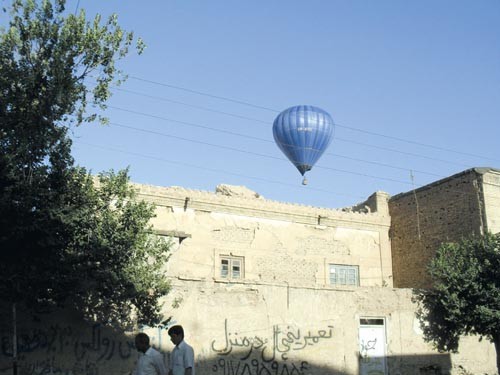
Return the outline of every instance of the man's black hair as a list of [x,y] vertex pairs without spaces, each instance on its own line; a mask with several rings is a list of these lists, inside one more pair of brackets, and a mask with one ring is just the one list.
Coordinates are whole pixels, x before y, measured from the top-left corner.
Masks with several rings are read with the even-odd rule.
[[182,326],[180,325],[175,325],[171,327],[170,327],[168,331],[168,333],[171,337],[172,334],[181,335],[183,338],[184,336],[184,331]]
[[139,342],[144,343],[149,346],[150,340],[149,336],[145,333],[143,332],[141,332],[136,335],[136,340],[141,341]]

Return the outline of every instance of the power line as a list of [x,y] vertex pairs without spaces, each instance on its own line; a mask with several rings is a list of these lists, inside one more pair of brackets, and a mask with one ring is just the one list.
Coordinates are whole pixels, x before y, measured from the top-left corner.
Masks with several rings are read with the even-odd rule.
[[436,149],[442,151],[469,156],[480,158],[493,161],[500,162],[500,160],[498,159],[482,156],[476,154],[468,153],[447,148],[441,147],[442,146],[431,145],[420,142],[415,141],[402,138],[364,130],[356,128],[343,125],[337,123],[334,125],[354,131],[362,133],[395,140],[429,148]]
[[267,125],[269,125],[270,122],[250,117],[240,115],[224,111],[217,110],[210,108],[202,106],[196,105],[163,97],[156,96],[135,91],[116,87],[112,89],[115,90],[140,96],[153,99],[167,102],[180,105],[186,106],[192,108],[198,109],[209,112],[220,114],[237,118],[251,121]]
[[279,157],[275,157],[275,156],[258,153],[251,151],[244,150],[228,146],[221,145],[215,144],[209,142],[201,141],[169,134],[152,130],[143,129],[114,122],[110,122],[110,126],[111,125],[128,129],[146,133],[151,134],[157,135],[189,142],[205,145],[237,152],[268,158],[282,161],[286,159]]
[[377,149],[383,150],[410,156],[417,157],[433,161],[437,161],[462,167],[471,168],[472,166],[460,163],[450,161],[442,159],[431,157],[419,154],[412,153],[398,150],[379,146],[369,144],[365,143],[336,137],[335,140],[364,146],[371,147]]
[[[113,89],[121,91],[127,92],[146,97],[169,102],[220,114],[252,121],[263,124],[268,124],[268,121],[261,120],[224,111],[215,110],[205,107],[194,105],[165,98],[123,89],[116,87]],[[468,168],[471,168],[472,166],[465,164],[413,153],[406,152],[384,147],[377,146],[369,144],[336,137],[335,139],[338,141],[356,144],[374,148],[386,151],[393,152],[440,162]],[[361,161],[396,169],[408,171],[409,168],[398,167],[387,164],[373,162],[360,159],[351,158],[337,154],[325,153],[325,155],[335,155],[352,160]],[[450,150],[437,146],[433,146],[411,141],[407,141],[401,138],[389,136],[385,136],[385,137],[405,142],[414,143],[419,145],[438,149],[442,151],[458,152],[454,150]],[[384,137],[384,135],[378,133],[370,132],[354,128],[341,125],[335,123],[336,126],[345,128],[373,135]],[[430,172],[420,171],[413,169],[416,172],[423,174],[432,175],[436,177],[444,177],[444,176],[431,173]],[[465,155],[479,157],[481,157],[473,154],[462,153]],[[109,106],[109,107],[121,110],[126,110],[118,107]],[[137,114],[147,115],[149,114],[138,113]],[[496,159],[486,158],[485,159],[495,160]],[[214,128],[207,127],[210,129],[216,129]],[[179,121],[177,120],[169,120],[172,121]]]
[[[114,90],[120,91],[157,100],[165,101],[171,103],[198,109],[205,111],[224,115],[251,121],[264,125],[270,126],[268,121],[240,115],[230,112],[217,110],[201,106],[195,105],[158,96],[143,93],[131,90],[123,89],[115,86]],[[376,136],[382,137],[426,147],[448,152],[456,153],[458,151],[437,146],[430,145],[419,142],[407,140],[397,137],[384,135],[379,133],[363,130],[335,123],[336,126],[354,131]],[[445,177],[439,175],[421,171],[413,170],[416,172],[432,175],[439,177]],[[473,154],[458,152],[464,155],[476,157],[480,157],[480,156]],[[393,152],[399,152],[389,148],[378,147],[381,149]],[[340,138],[335,139],[347,142],[356,143],[356,142]],[[485,160],[500,161],[493,158],[483,157]],[[433,161],[449,162],[444,160],[440,159],[432,158]],[[470,166],[453,162],[448,163],[469,167]],[[402,168],[394,167],[394,168],[408,171],[408,168]],[[406,153],[412,156],[420,156],[422,155]],[[371,146],[370,144],[358,143],[359,144],[367,146]],[[341,157],[348,158],[348,157],[337,155]],[[350,159],[353,160],[360,160],[358,159]],[[390,167],[389,165],[383,165]]]
[[280,112],[276,110],[271,108],[270,108],[235,99],[206,93],[199,91],[187,88],[159,82],[146,79],[135,76],[128,76],[132,79],[153,84],[171,88],[188,92],[193,93],[204,96],[222,100],[239,104],[259,109],[261,109],[273,112]]
[[323,189],[306,186],[305,188],[302,184],[300,187],[296,184],[290,184],[279,181],[262,178],[260,177],[250,176],[242,174],[203,166],[195,165],[179,161],[175,161],[135,152],[128,151],[107,146],[98,145],[78,140],[77,143],[109,151],[132,155],[148,159],[191,168],[200,169],[204,171],[208,171],[217,173],[221,173],[234,176],[280,185],[297,189],[305,189],[335,195],[351,197],[355,197],[358,199],[366,199],[363,197],[357,196],[350,194],[341,193]]
[[[243,105],[276,113],[282,112],[279,110],[259,105],[258,105],[245,101],[224,96],[214,95],[209,93],[175,85],[160,82],[135,76],[130,76],[130,78],[140,81],[152,84],[184,91],[199,95],[218,99]],[[354,131],[376,136],[408,143],[447,152],[489,160],[496,161],[500,161],[499,159],[492,158],[447,148],[440,146],[432,145],[403,138],[364,130],[358,128],[335,123],[336,126]]]
[[[146,117],[157,119],[164,121],[179,123],[185,125],[193,127],[200,128],[217,132],[231,135],[260,141],[268,143],[273,143],[271,140],[235,132],[216,128],[196,123],[183,121],[147,113],[119,107],[108,105],[108,107],[114,109]],[[347,140],[340,138],[335,138],[336,140],[353,143],[364,145],[385,150],[386,151],[390,151],[412,156],[419,157],[435,161],[437,161],[458,165],[461,165],[457,163],[444,160],[406,152],[375,146],[354,141]],[[410,169],[402,168],[402,167],[397,169],[408,171]],[[333,155],[327,152],[326,151],[325,155]],[[421,173],[428,174],[428,172],[419,172]]]
[[[285,159],[283,158],[273,156],[239,149],[227,146],[224,146],[202,141],[199,141],[191,139],[168,134],[161,132],[143,129],[113,122],[109,124],[116,126],[142,132],[186,141],[210,146],[224,149],[232,151],[244,153],[266,158],[277,160],[285,161]],[[328,170],[365,177],[399,183],[413,186],[410,182],[377,176],[335,168],[325,166],[320,164],[315,166],[315,168]]]
[[[350,157],[344,155],[333,153],[325,153],[325,155],[330,155],[350,160],[355,161],[376,165],[399,170],[404,171],[408,171],[408,168],[406,168],[395,166],[389,164],[373,161],[361,159]],[[445,176],[425,171],[414,170],[415,172],[441,178],[447,177]]]
[[[297,189],[304,189],[316,191],[333,195],[350,197],[354,197],[365,201],[366,197],[357,196],[352,194],[348,194],[336,192],[329,190],[311,187],[307,186],[308,187],[299,186],[295,184],[290,184],[279,181],[241,174],[219,169],[209,168],[178,161],[174,161],[158,157],[135,152],[128,151],[107,146],[98,145],[78,140],[76,141],[78,143],[92,147],[102,149],[108,151],[131,155],[176,165],[180,165],[191,168],[211,171],[215,173],[221,173],[258,181],[290,187]],[[448,192],[456,193],[462,195],[470,195],[475,193],[452,189]],[[498,199],[498,197],[494,195],[485,194],[483,196]],[[428,185],[420,185],[413,188],[419,189]],[[369,177],[373,177],[378,179],[378,177],[368,176]],[[364,176],[362,173],[358,175]],[[401,182],[400,180],[395,182]]]
[[[150,114],[112,106],[109,107],[127,112],[159,119],[166,121],[170,121],[224,133],[247,138],[272,143],[270,140],[215,128],[190,122],[182,121]],[[385,148],[364,143],[338,138],[336,140],[364,145],[364,146],[373,147],[387,151],[395,152],[422,158],[464,166],[464,164],[455,163],[440,159],[432,158],[418,154],[414,154],[392,149]],[[333,168],[318,165],[317,168],[327,169],[344,173],[348,173],[371,178],[401,183],[410,185],[409,182],[393,179],[380,177]],[[324,154],[340,157],[348,159],[401,170],[409,170],[409,169],[376,162],[353,158],[337,154],[329,153]],[[212,146],[264,157],[279,159],[279,158],[248,151],[232,148],[225,146],[210,144],[205,142],[203,143]],[[232,113],[221,111],[216,111],[206,107],[194,106],[204,110],[212,111],[227,115],[243,118],[262,123],[266,123],[265,121],[238,115]],[[421,171],[416,172],[440,177],[445,177],[439,175]],[[192,106],[187,103],[172,101],[183,105]],[[140,93],[136,93],[139,95],[151,97],[151,96]],[[368,132],[369,134],[383,136],[375,133]],[[194,141],[190,139],[184,138],[183,140]],[[160,99],[158,96],[153,98]],[[387,137],[396,139],[396,137]],[[131,90],[124,90],[126,92]]]
[[76,15],[79,8],[80,2],[80,0],[78,0],[77,3],[77,4],[75,8],[74,14]]
[[236,136],[241,137],[267,142],[272,142],[266,139],[243,134],[221,129],[215,128],[200,124],[173,119],[161,116],[154,115],[138,111],[123,108],[114,106],[108,105],[108,108],[112,108],[118,110],[147,117],[153,118],[165,121],[173,122],[193,127],[206,129],[212,131]]

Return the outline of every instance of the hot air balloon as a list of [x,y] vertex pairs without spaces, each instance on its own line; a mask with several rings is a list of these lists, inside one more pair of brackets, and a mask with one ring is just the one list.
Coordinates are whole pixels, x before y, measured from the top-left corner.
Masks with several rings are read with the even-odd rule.
[[332,117],[325,111],[317,107],[306,105],[301,105],[287,108],[279,114],[274,121],[273,126],[273,133],[274,139],[281,150],[294,165],[304,177],[303,184],[308,184],[304,174],[311,169],[332,141],[334,130],[334,123]]

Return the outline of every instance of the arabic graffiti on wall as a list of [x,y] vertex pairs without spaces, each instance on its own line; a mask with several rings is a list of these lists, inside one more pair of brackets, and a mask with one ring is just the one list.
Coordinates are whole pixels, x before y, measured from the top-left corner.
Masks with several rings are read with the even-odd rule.
[[[110,366],[116,370],[117,363],[129,372],[137,356],[133,339],[123,335],[118,335],[110,329],[106,329],[100,324],[95,324],[86,328],[81,325],[61,324],[53,324],[42,328],[34,328],[19,332],[17,336],[17,346],[18,364],[22,374],[36,375],[49,374],[80,375],[99,375],[99,370]],[[11,331],[0,331],[0,375],[9,374],[13,371],[11,362],[13,347]],[[161,347],[162,339],[167,333],[168,328],[177,322],[173,319],[167,326],[154,328],[146,326],[141,327],[141,331],[148,331],[152,346]]]
[[[23,368],[23,373],[34,375],[54,373],[96,375],[98,374],[98,364],[115,359],[123,361],[129,360],[135,351],[133,341],[124,338],[120,339],[102,329],[100,324],[93,325],[90,332],[77,332],[69,325],[62,326],[55,324],[43,329],[35,329],[20,333],[17,338],[17,350],[19,358],[19,366]],[[6,333],[0,337],[0,352],[4,360],[12,357],[12,336]],[[64,357],[66,365],[62,364],[55,359]]]
[[[80,360],[91,354],[96,354],[96,361],[110,360],[114,357],[118,357],[122,359],[130,358],[134,345],[133,341],[118,341],[102,332],[101,325],[97,324],[93,325],[90,337],[83,338],[75,334],[70,326],[61,327],[57,324],[51,326],[47,329],[36,329],[29,332],[18,335],[17,342],[17,348],[18,354],[29,353],[39,350],[49,353],[60,354],[73,354],[76,359]],[[12,337],[9,335],[4,335],[1,339],[1,351],[3,356],[12,357]]]
[[220,341],[212,340],[211,349],[219,356],[212,367],[212,371],[218,374],[225,375],[302,375],[309,367],[308,361],[294,361],[289,358],[295,353],[323,343],[324,341],[332,338],[333,332],[333,326],[329,325],[324,329],[303,331],[299,328],[288,327],[284,328],[278,324],[273,326],[271,338],[257,335],[242,335],[228,329],[228,322],[225,318],[224,327],[224,339]]
[[280,363],[276,361],[269,363],[262,362],[257,359],[253,359],[249,361],[227,359],[225,358],[220,358],[212,367],[212,371],[218,374],[227,375],[304,375],[309,368],[308,361],[301,361],[299,365],[293,363]]
[[98,368],[96,363],[87,359],[82,362],[77,362],[68,368],[60,366],[57,362],[55,355],[44,359],[26,363],[22,366],[24,369],[23,373],[34,375],[54,374],[69,375],[81,374],[90,375],[99,375]]

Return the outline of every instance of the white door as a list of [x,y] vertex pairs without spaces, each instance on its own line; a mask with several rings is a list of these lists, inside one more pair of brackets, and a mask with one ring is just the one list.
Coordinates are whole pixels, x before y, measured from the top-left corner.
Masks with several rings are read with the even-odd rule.
[[360,318],[359,335],[360,368],[360,375],[386,375],[386,347],[385,320],[382,318]]

